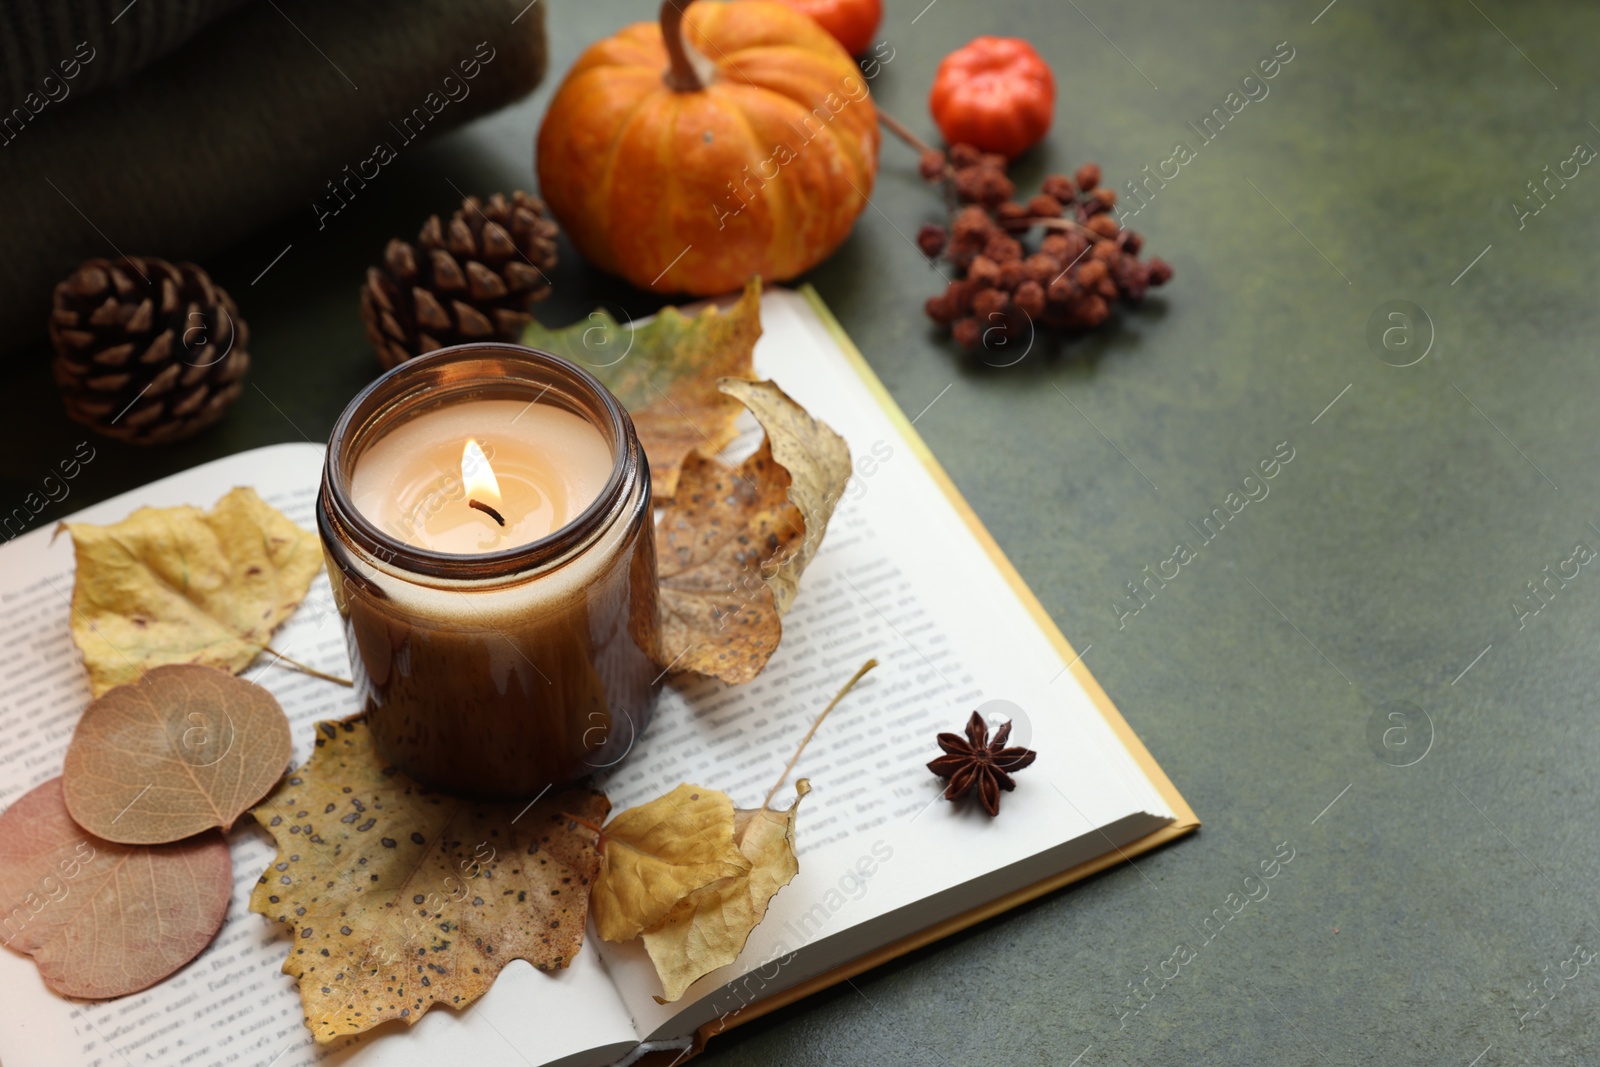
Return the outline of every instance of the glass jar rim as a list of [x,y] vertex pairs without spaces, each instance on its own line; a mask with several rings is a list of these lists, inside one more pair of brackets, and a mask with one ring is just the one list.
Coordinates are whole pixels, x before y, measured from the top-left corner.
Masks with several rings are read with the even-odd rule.
[[[318,508],[319,525],[334,518],[363,552],[415,574],[439,578],[468,579],[501,578],[553,563],[603,529],[635,478],[650,478],[630,415],[605,385],[578,364],[548,352],[506,342],[474,342],[439,349],[405,361],[381,375],[355,396],[336,422],[329,438]],[[594,500],[567,523],[537,540],[495,552],[475,554],[444,553],[413,545],[385,531],[356,508],[350,496],[350,474],[362,450],[411,418],[459,399],[523,399],[531,395],[530,404],[547,400],[586,419],[607,437],[613,456],[612,472]],[[528,373],[508,375],[506,364],[519,365]]]

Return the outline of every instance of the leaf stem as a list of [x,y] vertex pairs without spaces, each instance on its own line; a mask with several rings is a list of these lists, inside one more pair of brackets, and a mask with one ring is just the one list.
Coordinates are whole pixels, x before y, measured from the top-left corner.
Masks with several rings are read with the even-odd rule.
[[597,834],[603,841],[605,836],[603,828],[578,815],[568,812],[560,812],[561,816]]
[[268,645],[263,645],[261,650],[271,654],[276,658],[274,662],[280,662],[294,669],[311,676],[353,689],[354,682],[348,679],[326,673],[299,662]]
[[763,800],[762,809],[768,808],[773,797],[786,780],[801,755],[823,722],[829,714],[867,673],[878,665],[876,658],[869,658],[843,686],[813,723],[777,781]]

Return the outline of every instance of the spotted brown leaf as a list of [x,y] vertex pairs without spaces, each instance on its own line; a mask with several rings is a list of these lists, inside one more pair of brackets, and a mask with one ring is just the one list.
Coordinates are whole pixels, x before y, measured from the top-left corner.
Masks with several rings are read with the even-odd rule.
[[321,1044],[399,1018],[412,1025],[435,1003],[461,1008],[486,992],[507,962],[521,958],[546,971],[565,968],[583,945],[590,888],[600,864],[594,834],[572,817],[599,826],[610,809],[605,796],[583,787],[549,792],[533,803],[477,801],[431,791],[382,762],[364,720],[318,723],[313,757],[253,811],[276,840],[279,854],[252,891],[250,909],[289,926],[294,933],[282,971],[298,979],[306,1024]]
[[724,379],[720,388],[746,405],[767,432],[759,449],[737,467],[694,452],[684,461],[675,498],[663,513],[656,530],[660,610],[654,653],[661,667],[706,674],[734,684],[750,681],[764,668],[782,637],[781,615],[793,604],[802,572],[813,557],[850,475],[850,452],[844,440],[827,425],[814,418],[774,383]]

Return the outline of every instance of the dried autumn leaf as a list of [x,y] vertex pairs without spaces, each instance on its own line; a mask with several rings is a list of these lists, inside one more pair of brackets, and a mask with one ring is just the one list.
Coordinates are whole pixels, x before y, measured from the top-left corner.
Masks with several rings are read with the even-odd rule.
[[659,620],[655,659],[665,669],[696,671],[736,684],[751,680],[759,673],[778,646],[783,631],[774,593],[762,575],[769,561],[804,539],[803,519],[787,498],[788,474],[772,460],[769,444],[765,443],[737,468],[693,452],[683,465],[677,499],[666,508],[656,526]]
[[61,779],[55,777],[20,797],[0,818],[0,931],[7,946],[32,956],[45,983],[61,995],[94,999],[120,996],[149,987],[184,966],[210,943],[224,922],[233,886],[228,845],[219,832],[210,831],[177,843],[151,847],[118,845],[90,835],[74,823],[64,802]]
[[82,652],[94,695],[133,681],[151,667],[172,663],[196,663],[237,672],[248,666],[305,595],[322,562],[319,539],[262,501],[252,488],[234,488],[207,513],[193,507],[141,508],[124,521],[106,526],[64,523],[73,538],[77,565],[70,632]]
[[726,794],[690,785],[622,813],[601,831],[606,861],[591,893],[597,929],[605,940],[620,941],[642,935],[666,994],[661,1003],[678,1000],[697,979],[737,959],[754,927],[763,920],[772,897],[799,872],[795,848],[795,822],[799,801],[811,791],[807,779],[796,782],[797,799],[785,813],[771,810],[772,800],[825,720],[861,680],[878,665],[876,658],[865,661],[814,721],[758,810],[735,809]]
[[669,306],[643,325],[623,327],[604,310],[593,313],[588,322],[552,331],[535,322],[525,328],[523,344],[573,360],[601,380],[628,410],[649,460],[654,498],[661,505],[675,496],[680,466],[695,448],[712,455],[733,440],[740,404],[717,388],[719,377],[751,377],[753,348],[760,335],[760,280],[752,277],[740,299],[724,311],[713,305],[690,317]]
[[573,818],[598,825],[610,809],[605,796],[583,787],[547,794],[534,803],[478,801],[432,792],[385,764],[373,749],[370,729],[359,720],[319,723],[313,757],[253,812],[278,842],[278,855],[252,892],[250,909],[293,928],[295,937],[282,970],[298,979],[306,1024],[320,1044],[398,1018],[413,1024],[435,1003],[461,1008],[486,992],[507,962],[521,958],[546,971],[566,967],[583,945],[590,885],[601,864],[592,833]]
[[802,571],[813,557],[851,473],[849,448],[839,434],[810,415],[773,383],[723,379],[720,388],[749,407],[768,434],[759,449],[736,468],[694,452],[683,464],[677,496],[656,525],[660,619],[655,656],[662,667],[711,675],[734,685],[752,680],[764,668],[782,637],[781,615],[793,604]]
[[686,784],[655,800],[622,812],[604,827],[604,862],[590,898],[596,932],[606,941],[627,941],[660,924],[683,899],[706,885],[747,872],[750,864],[733,840],[735,819],[732,800],[722,792]]
[[796,784],[797,798],[787,811],[779,812],[768,808],[735,810],[733,841],[750,864],[749,870],[704,886],[679,903],[660,926],[643,934],[644,944],[663,984],[664,996],[655,998],[662,1003],[677,1001],[697,979],[736,960],[755,926],[763,920],[772,897],[800,871],[795,851],[795,822],[800,800],[811,791],[809,781],[801,778]]
[[64,761],[63,786],[67,807],[77,824],[107,840],[130,844],[155,844],[177,841],[212,827],[230,829],[236,819],[264,796],[281,777],[293,754],[289,723],[276,699],[265,688],[208,666],[168,665],[154,668],[135,683],[114,688],[89,704],[73,735]]
[[773,459],[789,473],[788,498],[800,512],[806,533],[796,548],[781,555],[776,570],[764,573],[774,593],[779,614],[787,613],[797,595],[800,577],[815,555],[835,507],[851,475],[851,455],[844,439],[805,410],[773,382],[724,378],[718,388],[747,406],[765,430]]

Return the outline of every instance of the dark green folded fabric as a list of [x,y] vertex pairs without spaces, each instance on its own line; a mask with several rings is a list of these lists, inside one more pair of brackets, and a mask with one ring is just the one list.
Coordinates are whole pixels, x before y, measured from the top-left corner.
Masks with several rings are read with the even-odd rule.
[[44,109],[0,150],[0,352],[38,339],[48,319],[52,286],[88,257],[122,253],[178,259],[201,259],[290,211],[331,210],[388,162],[379,145],[403,153],[412,140],[442,132],[524,96],[536,86],[545,68],[543,4],[518,0],[353,0],[255,0],[212,22],[167,57],[114,84]]
[[210,22],[241,4],[245,0],[7,0],[0,4],[0,104],[6,111],[29,106],[28,94],[55,104],[133,73],[174,50]]

